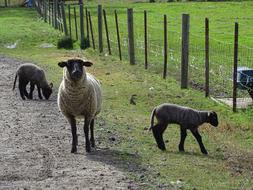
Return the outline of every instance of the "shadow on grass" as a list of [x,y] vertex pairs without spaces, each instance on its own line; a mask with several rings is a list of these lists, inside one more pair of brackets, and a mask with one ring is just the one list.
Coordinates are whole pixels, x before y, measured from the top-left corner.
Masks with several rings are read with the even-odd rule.
[[139,173],[144,172],[147,170],[145,168],[141,166],[141,158],[139,155],[117,150],[113,150],[108,148],[98,148],[97,150],[88,154],[87,153],[87,158],[91,160],[101,162],[106,164],[111,165],[125,171],[130,172],[135,172]]

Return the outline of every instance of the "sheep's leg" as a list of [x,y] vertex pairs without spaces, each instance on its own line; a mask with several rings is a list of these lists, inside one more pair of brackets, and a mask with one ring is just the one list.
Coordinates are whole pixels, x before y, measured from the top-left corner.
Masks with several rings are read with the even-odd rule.
[[194,130],[193,128],[191,131],[194,136],[198,142],[199,145],[202,153],[204,154],[208,154],[207,150],[206,150],[204,145],[202,141],[202,138],[197,129]]
[[85,137],[86,151],[86,152],[90,152],[91,150],[89,136],[89,128],[91,121],[90,119],[85,118],[84,129]]
[[35,84],[34,83],[30,83],[30,90],[29,97],[27,98],[32,99],[33,99],[33,90],[34,92]]
[[94,149],[95,145],[94,134],[94,119],[92,119],[90,124],[91,138],[90,136],[91,147],[93,147]]
[[41,93],[41,88],[37,85],[36,84],[37,88],[39,99],[43,99]]
[[77,132],[76,132],[77,130],[76,125],[76,121],[74,117],[73,116],[69,118],[69,122],[71,126],[72,138],[72,146],[71,153],[76,153],[77,151]]
[[179,151],[184,151],[184,144],[187,134],[187,129],[181,126],[180,127],[180,135],[181,137],[180,142],[178,148],[179,146]]
[[166,125],[158,124],[156,125],[152,128],[153,135],[157,143],[159,149],[163,150],[167,150],[166,149],[163,138],[163,132],[165,131],[166,127]]
[[22,85],[23,84],[19,83],[19,87],[20,95],[23,100],[25,100],[25,98]]
[[25,100],[25,99],[26,93],[25,95],[26,89],[26,85],[24,81],[20,78],[19,79],[18,87],[19,89],[20,95],[23,100]]

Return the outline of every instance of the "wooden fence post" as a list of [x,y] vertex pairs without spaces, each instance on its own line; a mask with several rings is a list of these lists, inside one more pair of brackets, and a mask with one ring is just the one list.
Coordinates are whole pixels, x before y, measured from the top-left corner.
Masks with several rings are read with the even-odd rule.
[[189,47],[189,18],[190,18],[189,14],[183,14],[182,17],[182,46],[181,63],[181,88],[184,89],[188,88],[188,65]]
[[102,31],[102,5],[98,5],[98,37],[99,51],[100,53],[103,52],[103,46]]
[[85,10],[86,20],[86,32],[87,30],[86,34],[87,32],[86,39],[87,47],[90,47],[90,43],[89,30],[89,26],[88,11],[86,6]]
[[129,46],[128,48],[129,52],[130,64],[134,65],[135,63],[135,56],[134,39],[134,34],[133,17],[133,9],[131,8],[129,9],[127,9],[128,27],[128,44],[129,42],[128,46]]
[[54,28],[57,29],[58,27],[57,23],[58,25],[57,20],[57,0],[55,0],[53,1],[53,5],[54,19]]
[[167,17],[168,16],[164,15],[164,68],[163,75],[163,79],[166,79],[167,73]]
[[78,40],[78,30],[77,21],[76,16],[77,18],[76,11],[76,7],[74,7],[74,18],[75,26],[76,40]]
[[90,26],[91,36],[93,47],[94,50],[95,48],[95,44],[94,40],[93,29],[91,17],[89,10],[88,12],[89,22]]
[[50,0],[48,0],[48,21],[49,25],[51,25],[51,21],[50,10],[51,12]]
[[233,80],[233,112],[236,112],[237,107],[236,103],[237,104],[237,76],[238,57],[238,35],[239,33],[238,28],[238,24],[236,21],[235,25],[234,36],[234,63]]
[[53,8],[53,2],[50,2],[51,8],[50,12],[51,10],[51,24],[54,28],[54,21]]
[[105,26],[106,33],[107,43],[109,55],[111,55],[110,41],[109,36],[107,22],[106,15],[106,11],[103,9],[104,22]]
[[44,22],[47,22],[47,11],[46,0],[43,0],[43,6],[44,10],[43,8],[44,12]]
[[8,6],[7,1],[8,0],[5,0],[5,7],[7,7]]
[[58,12],[58,16],[59,16],[58,20],[59,26],[59,30],[62,32],[64,32],[63,26],[63,22],[61,9],[60,5],[61,6],[60,4],[62,3],[58,2],[57,6]]
[[208,97],[209,95],[209,19],[207,18],[205,18],[205,97]]
[[68,36],[68,32],[66,20],[65,9],[64,2],[62,2],[61,5],[62,19],[63,23],[63,27],[65,35],[66,36]]
[[68,6],[68,14],[69,28],[69,35],[71,39],[72,37],[72,33],[71,20],[71,8],[69,4]]
[[119,56],[120,60],[122,60],[121,50],[120,37],[119,31],[118,20],[117,11],[116,10],[114,11],[115,15],[115,21],[116,25],[117,39],[118,44]]
[[144,52],[145,58],[144,62],[145,68],[146,69],[148,68],[148,64],[147,57],[148,56],[147,49],[148,48],[147,45],[147,13],[145,9],[144,14]]
[[85,49],[85,45],[84,32],[84,19],[83,21],[84,17],[83,8],[83,4],[81,4],[79,5],[80,9],[79,11],[80,13],[80,45],[81,49]]

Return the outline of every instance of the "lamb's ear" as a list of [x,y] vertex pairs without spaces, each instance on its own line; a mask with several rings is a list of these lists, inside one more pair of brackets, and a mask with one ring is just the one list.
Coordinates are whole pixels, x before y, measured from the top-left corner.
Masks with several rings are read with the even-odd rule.
[[50,88],[53,88],[53,83],[52,82],[49,84]]
[[63,68],[64,67],[67,65],[67,62],[63,61],[61,62],[60,63],[59,61],[58,66]]
[[83,61],[83,66],[89,67],[93,65],[93,63],[89,61]]

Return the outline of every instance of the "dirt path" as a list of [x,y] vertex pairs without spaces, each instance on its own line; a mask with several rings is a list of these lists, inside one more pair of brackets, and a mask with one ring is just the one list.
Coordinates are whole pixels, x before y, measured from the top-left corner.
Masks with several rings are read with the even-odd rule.
[[34,91],[36,100],[30,101],[22,101],[18,93],[18,90],[12,91],[13,79],[16,68],[21,62],[16,60],[0,57],[0,66],[1,70],[0,85],[0,181],[0,189],[136,189],[137,187],[129,180],[121,169],[117,165],[110,162],[115,155],[108,149],[99,149],[90,154],[86,154],[84,150],[83,133],[79,125],[79,131],[80,137],[78,149],[78,154],[71,154],[70,149],[71,135],[69,126],[61,114],[58,110],[56,100],[57,93],[55,91],[50,101],[39,101],[37,97],[37,91]]

